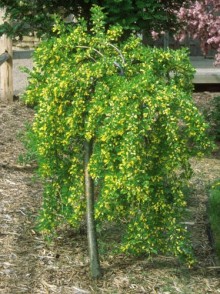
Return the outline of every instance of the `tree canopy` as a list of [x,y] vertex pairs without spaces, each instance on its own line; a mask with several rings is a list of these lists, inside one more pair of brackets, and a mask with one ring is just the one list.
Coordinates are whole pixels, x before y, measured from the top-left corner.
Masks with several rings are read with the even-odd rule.
[[4,7],[9,21],[0,27],[0,33],[4,32],[12,36],[21,36],[34,31],[38,33],[38,35],[48,34],[54,22],[53,14],[57,14],[63,17],[73,14],[77,20],[80,16],[87,20],[88,25],[91,24],[91,8],[94,3],[102,7],[107,16],[106,23],[108,27],[111,24],[118,24],[122,26],[127,36],[132,31],[148,33],[153,30],[158,31],[175,31],[177,18],[174,11],[179,9],[182,4],[182,0],[166,0],[168,1],[152,0],[149,1],[141,0],[67,0],[2,0],[0,3],[0,7]]

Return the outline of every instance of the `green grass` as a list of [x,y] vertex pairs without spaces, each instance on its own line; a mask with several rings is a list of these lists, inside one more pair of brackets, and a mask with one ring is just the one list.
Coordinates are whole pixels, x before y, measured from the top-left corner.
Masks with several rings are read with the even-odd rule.
[[220,261],[220,179],[213,184],[210,190],[209,205],[209,218],[213,235],[215,244],[215,249],[219,259]]

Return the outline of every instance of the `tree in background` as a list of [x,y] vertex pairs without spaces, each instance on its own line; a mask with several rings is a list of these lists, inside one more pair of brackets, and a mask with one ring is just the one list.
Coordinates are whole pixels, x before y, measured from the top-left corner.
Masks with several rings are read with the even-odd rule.
[[29,34],[31,32],[37,32],[39,36],[46,34],[51,33],[51,28],[54,22],[53,14],[57,14],[64,18],[70,14],[74,15],[77,20],[80,16],[85,18],[89,26],[91,22],[91,14],[90,10],[93,4],[96,4],[102,7],[107,16],[106,25],[117,24],[121,25],[123,27],[126,38],[130,32],[138,32],[150,36],[150,31],[168,31],[172,32],[176,31],[177,25],[176,27],[177,18],[174,12],[181,7],[182,1],[180,0],[168,0],[164,1],[152,0],[99,0],[46,0],[0,0],[0,7],[5,7],[7,16],[11,23],[6,22],[4,25],[0,27],[0,33],[4,32],[11,36],[20,36]]
[[[107,224],[120,226],[122,238],[117,250],[135,255],[148,254],[162,254],[178,256],[185,259],[189,265],[192,263],[191,246],[183,223],[186,204],[184,189],[191,174],[189,157],[201,155],[211,146],[205,132],[207,126],[193,102],[191,94],[192,88],[192,79],[194,71],[189,61],[186,50],[172,51],[146,47],[142,45],[140,38],[133,36],[122,42],[123,28],[117,25],[105,28],[104,16],[99,7],[93,7],[92,24],[89,33],[86,21],[81,21],[74,27],[57,22],[54,28],[56,36],[42,42],[36,50],[34,56],[34,70],[30,73],[29,84],[25,96],[26,103],[37,105],[37,109],[31,132],[39,166],[39,173],[44,184],[43,206],[40,215],[39,228],[47,233],[67,223],[78,229],[87,216],[87,224],[90,252],[95,252],[95,229],[97,222],[102,229]],[[90,253],[92,277],[100,276],[98,253],[95,261]]]
[[207,55],[209,49],[217,49],[217,52],[215,56],[216,64],[220,64],[220,0],[201,0],[199,1],[191,1],[186,6],[186,2],[184,5],[177,13],[179,19],[181,23],[181,30],[177,37],[181,42],[188,34],[191,38],[200,40],[202,52],[203,50],[204,55]]

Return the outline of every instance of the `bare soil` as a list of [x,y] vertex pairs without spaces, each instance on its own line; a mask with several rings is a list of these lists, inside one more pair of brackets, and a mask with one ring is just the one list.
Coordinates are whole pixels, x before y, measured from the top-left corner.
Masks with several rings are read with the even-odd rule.
[[[101,263],[104,275],[102,279],[93,282],[89,276],[89,262],[88,258],[86,236],[82,234],[76,235],[70,228],[66,228],[50,243],[45,240],[43,236],[36,232],[35,227],[38,210],[41,204],[42,188],[39,182],[33,178],[34,173],[32,165],[23,165],[18,162],[18,157],[24,150],[18,135],[24,128],[25,122],[33,120],[33,110],[25,107],[19,100],[10,105],[0,104],[0,293],[8,294],[33,293],[60,293],[64,294],[81,293],[171,293],[199,294],[220,293],[220,268],[212,247],[212,242],[208,225],[207,207],[207,186],[220,176],[220,159],[218,151],[214,156],[200,160],[193,159],[192,163],[194,171],[194,175],[191,181],[192,190],[189,202],[190,217],[186,220],[190,231],[197,261],[196,267],[190,269],[186,268],[175,259],[161,256],[153,258],[133,258],[122,255],[114,256],[106,253],[101,255]],[[194,95],[197,103],[207,105],[215,93],[200,93]]]

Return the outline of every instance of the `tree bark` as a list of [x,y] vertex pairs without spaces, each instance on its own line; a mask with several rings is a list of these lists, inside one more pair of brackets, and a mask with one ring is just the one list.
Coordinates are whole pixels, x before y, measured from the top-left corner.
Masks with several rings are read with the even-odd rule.
[[98,250],[98,246],[97,242],[96,229],[94,215],[94,184],[92,179],[90,175],[89,176],[88,166],[89,162],[92,152],[92,145],[93,145],[92,141],[89,142],[85,141],[84,146],[85,156],[84,160],[85,168],[84,166],[85,172],[85,192],[87,204],[87,232],[88,244],[90,260],[90,269],[92,278],[98,278],[102,276],[101,271]]
[[[0,36],[0,50],[1,50],[0,54],[4,53],[6,50],[10,56],[11,57],[0,66],[1,78],[1,100],[6,103],[12,103],[13,101],[13,64],[12,53],[13,55],[12,48],[12,40],[5,35]],[[0,24],[4,22],[3,20],[4,14],[4,9],[0,9]]]

